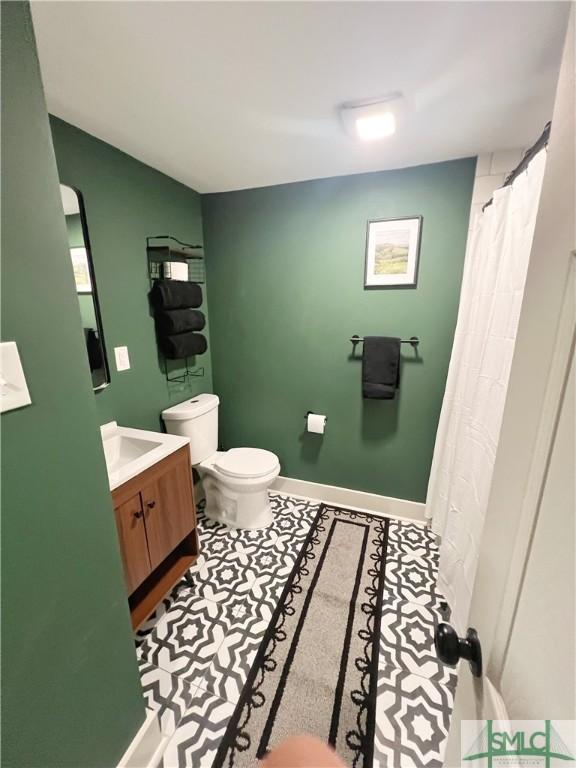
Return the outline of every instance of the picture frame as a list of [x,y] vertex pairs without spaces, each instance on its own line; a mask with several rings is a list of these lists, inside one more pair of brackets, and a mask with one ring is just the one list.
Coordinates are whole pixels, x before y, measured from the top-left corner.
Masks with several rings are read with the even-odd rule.
[[92,287],[87,252],[85,247],[72,247],[70,251],[77,293],[92,293]]
[[367,224],[365,264],[364,288],[415,287],[417,283],[423,217],[418,215],[388,219],[369,220]]

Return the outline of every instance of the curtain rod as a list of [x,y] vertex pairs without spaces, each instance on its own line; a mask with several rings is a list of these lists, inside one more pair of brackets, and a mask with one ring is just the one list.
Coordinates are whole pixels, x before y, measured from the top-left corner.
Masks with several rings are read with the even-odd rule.
[[[545,125],[543,132],[533,145],[526,151],[521,161],[511,172],[506,178],[504,182],[503,187],[511,185],[514,181],[527,167],[535,155],[544,147],[548,145],[551,127],[551,121]],[[493,202],[493,198],[490,199],[482,208],[482,212]]]

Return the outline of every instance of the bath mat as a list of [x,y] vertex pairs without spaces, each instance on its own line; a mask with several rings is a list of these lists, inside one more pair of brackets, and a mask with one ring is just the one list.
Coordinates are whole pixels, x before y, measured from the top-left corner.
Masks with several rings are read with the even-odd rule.
[[215,758],[214,767],[254,768],[270,749],[289,736],[304,733],[312,734],[332,745],[348,766],[370,768],[373,758],[380,619],[388,540],[388,519],[322,504],[313,523],[270,623]]

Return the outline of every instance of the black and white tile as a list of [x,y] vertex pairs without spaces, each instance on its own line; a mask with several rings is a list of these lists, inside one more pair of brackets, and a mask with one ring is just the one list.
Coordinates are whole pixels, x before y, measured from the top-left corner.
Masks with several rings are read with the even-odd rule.
[[234,625],[228,633],[220,646],[200,684],[200,687],[236,705],[241,692],[269,622],[269,620],[258,616],[251,616]]
[[378,679],[374,763],[374,768],[441,768],[453,702],[453,692],[449,687],[422,676],[409,673],[400,667],[389,667],[379,671]]
[[144,640],[139,647],[138,652],[139,659],[162,669],[187,681],[188,685],[197,685],[208,667],[234,621],[229,612],[218,603],[200,596],[192,596],[187,599],[177,600],[159,621],[153,630]]
[[414,557],[425,557],[437,562],[439,547],[437,538],[431,530],[419,524],[401,520],[390,520],[388,540],[388,553],[390,557],[406,555]]
[[164,768],[210,765],[243,686],[275,607],[320,505],[271,494],[271,502],[275,517],[274,523],[266,529],[250,530],[231,529],[205,517],[203,502],[198,507],[198,529],[202,553],[190,571],[192,585],[184,580],[162,602],[136,635],[137,652],[146,707],[157,712],[164,733],[172,736],[164,756]]
[[392,666],[406,670],[406,674],[416,674],[455,690],[457,678],[456,670],[442,664],[438,659],[434,645],[434,633],[438,622],[442,620],[440,614],[429,606],[396,599],[386,602],[383,606],[380,631],[379,669],[385,670]]
[[145,661],[140,661],[140,674],[145,703],[147,708],[157,712],[162,733],[172,735],[184,715],[193,703],[196,687],[191,685],[182,678],[171,674]]
[[184,715],[172,737],[168,743],[162,758],[161,768],[207,768],[211,766],[229,721],[234,711],[235,705],[227,700],[222,699],[203,689],[197,689],[193,702]]
[[442,765],[457,679],[456,671],[439,663],[434,647],[434,633],[437,623],[442,620],[439,610],[443,597],[437,592],[438,545],[436,538],[428,529],[414,523],[392,520],[389,527],[389,542],[381,619],[374,759],[374,768],[438,768]]
[[239,596],[247,597],[256,578],[257,574],[250,557],[243,550],[242,544],[238,547],[212,557],[206,557],[198,568],[192,571],[194,586],[193,592],[209,600],[225,606]]
[[[234,530],[206,518],[202,502],[198,509],[198,531],[203,552],[190,572],[194,585],[184,581],[173,590],[137,634],[138,657],[146,706],[158,713],[163,732],[171,737],[163,758],[163,768],[210,768],[263,637],[320,505],[271,493],[274,522],[265,530]],[[456,684],[456,672],[438,663],[433,644],[434,628],[440,617],[437,609],[442,598],[436,591],[438,544],[433,534],[421,525],[391,519],[381,624],[374,761],[375,768],[418,767],[434,768],[441,765]]]
[[436,590],[437,572],[437,565],[427,557],[416,557],[406,554],[395,557],[389,556],[386,564],[385,597],[387,601],[397,598],[402,600],[427,606],[438,606],[440,598]]

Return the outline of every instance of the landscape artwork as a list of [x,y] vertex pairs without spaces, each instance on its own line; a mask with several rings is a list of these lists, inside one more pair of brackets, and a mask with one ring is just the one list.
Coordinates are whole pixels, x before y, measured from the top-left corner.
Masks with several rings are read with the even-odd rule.
[[417,273],[422,217],[417,217],[383,220],[373,220],[368,222],[365,264],[365,287],[415,286]]
[[91,293],[92,289],[89,269],[87,252],[84,247],[72,247],[70,251],[77,293]]

